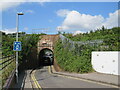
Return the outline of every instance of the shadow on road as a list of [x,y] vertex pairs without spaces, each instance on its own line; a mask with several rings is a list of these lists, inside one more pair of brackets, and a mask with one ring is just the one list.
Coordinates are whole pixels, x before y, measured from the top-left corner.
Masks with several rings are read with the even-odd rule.
[[[27,80],[25,80],[29,78],[30,79],[30,76],[33,71],[34,70],[38,70],[42,69],[46,66],[50,66],[52,64],[48,63],[42,63],[42,64],[38,66],[38,65],[34,67],[33,66],[31,67],[27,67],[27,65],[28,64],[24,63],[20,65],[19,68],[19,75],[18,84],[15,84],[14,88],[18,89],[23,88],[24,88],[25,83],[30,83],[31,80]],[[47,71],[41,70],[41,73],[43,73]]]
[[23,71],[19,71],[18,78],[19,76],[18,81],[19,82],[15,84],[14,88],[20,89],[20,88],[24,87],[24,84],[23,84],[25,81],[26,75],[25,70],[21,70]]
[[[21,89],[19,88],[24,88],[24,84],[27,82],[31,82],[28,80],[30,79],[30,75],[32,72],[32,71],[36,69],[36,70],[41,69],[45,66],[49,66],[53,63],[51,63],[49,58],[48,58],[44,60],[43,61],[43,57],[41,61],[40,58],[37,58],[37,50],[33,48],[31,54],[30,53],[29,57],[26,58],[26,56],[20,65],[19,66],[18,72],[19,74],[19,78],[18,83],[17,85],[16,83],[14,88]],[[45,72],[46,71],[41,71],[41,73]]]

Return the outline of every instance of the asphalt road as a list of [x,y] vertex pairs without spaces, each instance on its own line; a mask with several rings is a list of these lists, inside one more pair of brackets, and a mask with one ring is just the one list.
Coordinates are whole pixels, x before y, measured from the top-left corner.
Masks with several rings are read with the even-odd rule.
[[45,66],[39,69],[36,69],[35,73],[34,74],[37,81],[42,88],[113,88],[112,86],[104,84],[97,83],[92,81],[84,80],[77,79],[73,78],[60,75],[50,73],[49,66]]

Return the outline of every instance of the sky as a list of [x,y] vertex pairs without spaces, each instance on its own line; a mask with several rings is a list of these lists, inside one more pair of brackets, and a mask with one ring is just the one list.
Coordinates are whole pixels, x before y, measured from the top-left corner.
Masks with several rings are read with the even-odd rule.
[[25,14],[23,15],[19,15],[19,30],[20,32],[33,33],[38,33],[57,34],[58,32],[58,31],[74,33],[74,34],[88,32],[91,30],[95,30],[104,26],[107,28],[110,28],[118,26],[118,13],[119,11],[118,6],[118,2],[41,2],[17,2],[8,2],[2,4],[2,10],[0,10],[2,17],[2,24],[0,27],[1,31],[3,31],[7,33],[12,33],[16,32],[16,13],[18,12],[22,12]]

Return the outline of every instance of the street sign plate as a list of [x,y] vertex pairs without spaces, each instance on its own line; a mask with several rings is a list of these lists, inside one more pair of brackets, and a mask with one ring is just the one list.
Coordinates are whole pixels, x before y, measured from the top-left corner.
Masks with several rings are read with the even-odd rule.
[[14,42],[13,49],[15,51],[21,51],[21,42]]

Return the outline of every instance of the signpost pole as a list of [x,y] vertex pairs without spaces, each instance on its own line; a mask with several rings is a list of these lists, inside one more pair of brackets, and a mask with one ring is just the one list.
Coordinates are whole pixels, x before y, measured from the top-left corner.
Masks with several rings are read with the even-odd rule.
[[[16,35],[16,42],[18,42],[18,38],[19,26],[19,15],[23,15],[23,13],[17,13],[16,16],[16,32],[17,30]],[[18,83],[18,51],[16,51],[16,83]]]
[[[18,83],[18,51],[16,51],[16,83]],[[18,42],[18,27],[19,15],[17,13],[16,18],[16,30],[17,28],[16,37],[16,42]]]

